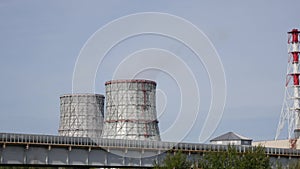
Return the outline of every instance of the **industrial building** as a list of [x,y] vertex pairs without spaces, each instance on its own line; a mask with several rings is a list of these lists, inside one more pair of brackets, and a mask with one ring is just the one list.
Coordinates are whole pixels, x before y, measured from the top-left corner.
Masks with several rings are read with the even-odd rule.
[[[126,79],[124,80],[113,80],[105,82],[106,98],[100,94],[72,94],[64,95],[60,97],[61,114],[59,128],[59,136],[84,137],[135,140],[150,140],[161,141],[158,125],[156,106],[156,82],[150,80],[138,79]],[[300,70],[299,61],[300,45],[299,37],[300,31],[297,29],[292,29],[288,34],[288,62],[286,80],[284,101],[276,134],[275,141],[265,141],[253,142],[253,145],[262,145],[267,147],[290,148],[294,149],[299,147],[297,141],[300,135]],[[252,139],[240,135],[232,132],[230,132],[210,140],[214,144],[252,145]],[[286,122],[288,130],[288,140],[277,140]],[[106,111],[104,114],[104,101],[106,104]]]
[[[105,83],[106,91],[106,98],[100,94],[72,94],[62,95],[60,98],[60,114],[59,136],[81,137],[100,138],[121,139],[150,140],[161,141],[160,136],[157,117],[156,106],[156,82],[148,80],[134,79],[128,80],[113,80]],[[106,112],[104,115],[104,99],[106,102]]]
[[260,145],[266,147],[280,148],[291,149],[299,149],[300,147],[300,145],[298,141],[297,143],[297,139],[285,139],[283,140],[274,140],[260,141],[256,141],[252,143],[253,146],[257,146]]
[[233,132],[230,132],[226,133],[222,135],[212,139],[212,140],[209,141],[213,144],[228,145],[228,144],[233,145],[252,145],[252,139],[242,136]]

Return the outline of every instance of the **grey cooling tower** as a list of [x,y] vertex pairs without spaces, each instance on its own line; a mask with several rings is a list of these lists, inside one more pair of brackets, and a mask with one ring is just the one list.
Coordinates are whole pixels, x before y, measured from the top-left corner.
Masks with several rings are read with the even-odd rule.
[[60,118],[59,133],[60,136],[65,136],[86,137],[97,138],[101,137],[103,126],[104,104],[104,96],[99,94],[70,94],[66,95],[62,95],[60,98],[60,110],[61,114]]
[[149,140],[155,140],[159,141],[160,139],[156,109],[156,105],[155,101],[156,97],[156,84],[154,81],[146,80],[135,80],[115,80],[109,81],[105,83],[106,89],[106,111],[105,118],[104,127],[102,135],[103,138],[122,139]]

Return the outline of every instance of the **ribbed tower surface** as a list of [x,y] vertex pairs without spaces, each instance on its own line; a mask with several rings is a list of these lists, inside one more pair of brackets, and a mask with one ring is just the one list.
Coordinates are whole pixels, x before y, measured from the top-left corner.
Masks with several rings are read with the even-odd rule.
[[104,105],[104,96],[99,94],[68,94],[60,96],[60,110],[61,114],[60,117],[59,134],[60,136],[81,137],[86,137],[97,138],[101,137],[103,127]]
[[156,82],[148,80],[141,80],[134,79],[130,80],[114,80],[105,82],[106,92],[106,111],[104,124],[104,128],[102,134],[102,138],[123,139],[146,140],[154,140],[159,141],[160,139],[156,109]]

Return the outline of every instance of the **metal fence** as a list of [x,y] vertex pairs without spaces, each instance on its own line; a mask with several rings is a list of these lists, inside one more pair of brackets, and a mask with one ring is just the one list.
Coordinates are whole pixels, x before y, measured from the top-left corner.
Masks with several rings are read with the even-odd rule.
[[[215,152],[226,151],[229,147],[226,145],[202,144],[194,143],[183,143],[155,141],[131,140],[109,139],[97,139],[85,137],[67,137],[63,136],[43,135],[20,134],[8,133],[0,133],[0,144],[8,144],[12,143],[27,144],[50,145],[80,146],[96,147],[107,148],[122,148],[143,149],[147,149],[160,150],[164,151],[171,150],[178,151],[176,150],[195,152]],[[268,155],[273,155],[296,156],[300,156],[300,150],[291,149],[275,148],[265,148],[265,153]],[[250,146],[237,145],[233,147],[240,153],[243,153],[249,150],[252,150],[256,147]]]

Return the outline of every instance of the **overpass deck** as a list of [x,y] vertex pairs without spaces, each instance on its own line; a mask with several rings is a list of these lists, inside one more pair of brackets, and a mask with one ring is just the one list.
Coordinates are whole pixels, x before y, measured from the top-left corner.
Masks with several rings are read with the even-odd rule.
[[[227,146],[225,145],[204,144],[198,143],[183,143],[156,141],[134,140],[108,139],[99,138],[75,137],[71,137],[48,135],[26,134],[4,133],[0,133],[0,144],[4,146],[4,147],[8,144],[16,144],[30,146],[28,145],[53,146],[76,147],[86,147],[90,149],[93,148],[100,148],[109,150],[110,148],[131,149],[149,150],[170,151],[176,151],[203,152],[213,151],[218,152],[227,150]],[[296,149],[291,149],[275,148],[265,147],[265,154],[273,156],[291,156],[300,157],[300,150]],[[249,149],[254,148],[251,146],[236,145],[238,152],[242,153]]]

